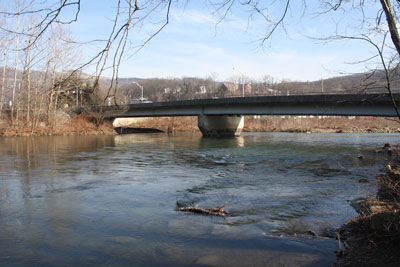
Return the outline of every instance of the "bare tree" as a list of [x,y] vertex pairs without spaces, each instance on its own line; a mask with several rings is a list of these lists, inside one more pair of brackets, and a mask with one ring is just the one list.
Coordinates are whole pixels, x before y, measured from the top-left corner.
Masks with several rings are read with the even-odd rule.
[[6,36],[2,36],[2,44],[5,46],[3,46],[1,51],[3,56],[3,60],[2,77],[1,85],[0,98],[0,121],[3,117],[3,110],[5,103],[6,77],[7,64],[8,56],[8,50],[9,40],[8,35],[4,35]]
[[[400,37],[398,32],[396,20],[397,22],[399,18],[397,17],[396,16],[393,10],[392,5],[390,0],[380,0],[381,5],[386,17],[386,21],[387,21],[390,34],[393,44],[395,47],[397,51],[398,55],[400,55]],[[395,5],[397,5],[397,9],[399,9],[400,5],[400,1],[395,1]]]
[[[134,49],[138,51],[154,38],[157,34],[161,32],[169,22],[169,15],[172,3],[172,0],[168,0],[156,1],[152,0],[142,1],[139,7],[139,0],[129,0],[125,1],[119,0],[114,0],[117,6],[112,29],[106,40],[103,40],[104,46],[93,57],[75,70],[80,70],[90,65],[96,65],[96,78],[93,88],[96,88],[100,77],[106,69],[111,69],[112,73],[109,89],[105,98],[114,95],[118,86],[119,68],[128,43],[130,31],[139,27],[155,12],[165,9],[165,19],[159,23],[159,27],[137,46]],[[18,9],[14,12],[0,12],[9,17],[19,17],[33,14],[37,17],[41,18],[38,23],[33,24],[29,30],[34,29],[36,33],[33,37],[33,41],[22,49],[28,48],[47,36],[47,34],[55,24],[70,24],[78,20],[81,4],[81,0],[64,0],[56,2],[46,2],[33,0]],[[72,19],[68,20],[61,20],[62,14],[68,8],[75,8],[75,13]],[[17,26],[17,30],[6,27],[0,27],[3,31],[23,36],[28,35],[26,31],[21,31]],[[136,14],[140,12],[140,16]]]
[[[382,72],[385,80],[385,87],[399,119],[400,115],[397,104],[393,96],[392,78],[393,72],[397,72],[400,54],[400,38],[397,24],[399,21],[400,1],[380,0],[381,1],[367,0],[339,0],[331,1],[321,0],[319,7],[312,3],[307,5],[306,1],[294,1],[290,0],[270,1],[253,1],[227,0],[223,1],[213,0],[207,0],[213,7],[220,21],[224,20],[232,13],[239,9],[248,11],[249,15],[249,24],[257,16],[265,22],[265,31],[259,40],[261,44],[270,39],[276,31],[280,28],[284,30],[290,26],[285,22],[289,21],[288,14],[300,14],[303,16],[310,8],[313,16],[330,16],[337,13],[352,16],[358,16],[353,21],[357,20],[357,24],[351,29],[352,25],[337,23],[335,31],[327,34],[329,36],[319,36],[315,39],[326,41],[343,40],[362,41],[368,43],[377,52],[359,63],[370,63],[372,67],[371,76],[378,72]],[[367,17],[365,10],[375,8],[375,17]],[[367,78],[365,89],[374,84],[369,84]],[[390,36],[391,43],[387,42],[387,36]],[[299,12],[298,6],[301,6],[301,11]],[[391,50],[397,51],[393,54]],[[292,10],[293,6],[297,10]]]
[[[15,53],[15,58],[14,65],[15,63],[14,70],[14,77],[12,94],[11,111],[11,120],[12,124],[14,123],[14,119],[15,99],[15,92],[17,84],[18,64],[18,60],[19,44],[20,40],[19,36],[17,36],[16,41],[15,48],[16,46]],[[17,3],[17,14],[18,12],[17,19],[17,27],[16,31],[19,32],[20,26],[20,14],[19,16],[20,10],[20,4],[18,0]]]
[[[264,33],[258,40],[262,44],[271,39],[276,31],[281,30],[285,31],[290,25],[289,16],[293,14],[303,15],[307,13],[320,16],[329,16],[336,13],[356,15],[360,17],[360,23],[354,27],[359,29],[360,33],[349,36],[359,40],[366,36],[369,41],[375,48],[379,48],[373,57],[380,59],[380,69],[390,74],[391,66],[395,66],[394,62],[398,62],[400,54],[400,39],[396,24],[399,20],[400,2],[387,0],[338,0],[332,1],[320,0],[318,5],[308,3],[304,0],[299,1],[287,0],[266,1],[252,0],[202,0],[212,8],[212,14],[216,16],[219,22],[226,20],[233,13],[246,11],[248,15],[248,24],[259,23],[259,17],[264,23]],[[111,69],[111,79],[104,100],[117,95],[119,68],[132,36],[138,38],[133,33],[146,23],[150,23],[152,14],[164,14],[163,19],[157,23],[157,28],[132,48],[136,51],[140,50],[161,32],[170,23],[170,16],[175,4],[189,4],[191,0],[141,0],[114,0],[116,7],[111,29],[98,51],[88,60],[74,70],[78,71],[92,64],[96,67],[96,79],[93,86],[94,90],[99,87],[99,79],[105,70]],[[28,29],[20,30],[2,26],[0,30],[20,36],[28,35],[30,29],[34,29],[35,35],[25,49],[46,38],[55,24],[70,24],[76,22],[79,18],[81,6],[81,0],[66,0],[45,2],[32,0],[22,6],[14,12],[1,12],[7,16],[14,18],[33,14],[40,19]],[[371,27],[387,33],[381,32],[381,34],[390,36],[391,45],[385,40],[385,47],[393,47],[397,52],[396,56],[389,59],[385,56],[386,50],[382,49],[382,44],[368,35]],[[366,18],[364,10],[371,7],[377,9],[375,18]],[[74,14],[71,19],[63,20],[62,14],[67,9],[74,9]],[[348,36],[341,33],[339,24],[337,28],[330,36]],[[387,82],[387,91],[391,94],[390,75],[385,75]],[[53,91],[50,95],[49,110],[54,104]]]

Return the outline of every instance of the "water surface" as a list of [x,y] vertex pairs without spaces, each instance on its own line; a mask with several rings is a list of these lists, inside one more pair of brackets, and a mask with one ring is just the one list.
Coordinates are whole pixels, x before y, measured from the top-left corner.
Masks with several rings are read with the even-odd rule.
[[[229,139],[203,138],[197,135],[142,134],[113,136],[5,138],[0,139],[0,266],[30,265],[120,265],[150,266],[154,265],[173,266],[200,265],[235,266],[315,266],[328,265],[335,260],[334,250],[338,249],[336,240],[326,237],[313,237],[306,234],[309,229],[325,236],[356,214],[349,204],[350,199],[374,193],[376,188],[375,175],[381,172],[385,155],[374,152],[386,142],[396,143],[400,136],[395,134],[318,134],[250,133],[241,137]],[[207,208],[225,205],[231,216],[225,218],[204,216],[179,212],[176,208],[176,202]],[[367,179],[370,183],[359,183],[360,179]]]

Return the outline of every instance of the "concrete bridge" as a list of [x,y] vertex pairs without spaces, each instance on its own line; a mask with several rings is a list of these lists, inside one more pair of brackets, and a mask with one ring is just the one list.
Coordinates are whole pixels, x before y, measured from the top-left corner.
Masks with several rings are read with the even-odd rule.
[[[183,116],[199,116],[199,127],[204,136],[221,136],[240,135],[244,122],[243,115],[296,115],[353,116],[374,116],[395,117],[397,116],[388,94],[336,94],[334,95],[310,95],[276,96],[246,97],[211,99],[205,99],[149,103],[142,103],[126,105],[118,112],[108,112],[107,118],[140,117]],[[400,93],[394,94],[396,102],[400,101]],[[111,111],[111,107],[106,108]]]

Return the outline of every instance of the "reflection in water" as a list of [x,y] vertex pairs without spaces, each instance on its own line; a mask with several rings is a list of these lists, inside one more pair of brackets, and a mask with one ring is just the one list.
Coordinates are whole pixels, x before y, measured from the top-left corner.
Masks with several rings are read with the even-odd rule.
[[[307,266],[329,265],[335,258],[333,251],[337,249],[335,240],[325,238],[311,238],[301,234],[311,230],[324,234],[339,226],[355,214],[346,201],[374,190],[373,175],[379,172],[382,160],[381,155],[373,154],[373,148],[398,139],[398,135],[347,135],[255,134],[229,139],[202,138],[198,135],[137,134],[120,136],[7,138],[0,138],[0,265],[86,265],[90,264],[117,265],[214,265],[221,266],[274,265]],[[209,217],[180,213],[174,209],[177,201],[185,203],[196,203],[205,208],[225,205],[233,216],[225,218]],[[360,178],[367,178],[371,183],[363,184],[357,183]],[[364,156],[362,160],[357,157],[361,152]]]

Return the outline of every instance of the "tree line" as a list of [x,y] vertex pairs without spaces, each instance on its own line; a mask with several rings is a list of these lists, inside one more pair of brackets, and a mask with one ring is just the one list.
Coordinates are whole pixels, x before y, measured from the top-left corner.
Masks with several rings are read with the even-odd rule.
[[[132,81],[139,83],[143,88],[145,98],[154,102],[171,101],[191,99],[206,98],[241,97],[243,84],[245,89],[245,96],[262,96],[318,94],[361,94],[386,93],[385,83],[386,81],[382,74],[377,72],[369,72],[335,77],[327,79],[314,81],[291,81],[287,79],[280,80],[269,75],[264,75],[261,79],[257,79],[248,77],[232,77],[224,81],[219,81],[212,77],[201,78],[195,77],[173,78],[168,79],[160,78],[139,79],[137,78],[121,78],[117,94],[117,103],[121,105],[138,101],[141,95],[141,88],[136,85]],[[398,69],[392,71],[392,86],[393,92],[400,92],[400,74]],[[104,88],[103,95],[105,95]]]

